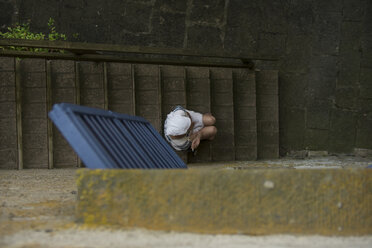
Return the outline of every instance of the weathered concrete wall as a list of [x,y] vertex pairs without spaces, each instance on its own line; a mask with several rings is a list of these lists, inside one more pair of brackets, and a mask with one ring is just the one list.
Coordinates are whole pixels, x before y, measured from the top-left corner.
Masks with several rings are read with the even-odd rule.
[[330,1],[316,0],[252,0],[248,1],[236,0],[212,0],[204,1],[182,0],[177,1],[159,0],[137,1],[133,0],[119,1],[64,1],[0,0],[0,24],[1,30],[12,23],[30,20],[32,29],[36,31],[45,31],[48,18],[54,17],[58,31],[69,34],[79,33],[79,40],[83,41],[166,47],[193,48],[212,51],[223,50],[243,55],[274,55],[280,58],[279,92],[280,110],[280,140],[282,155],[292,150],[327,150],[331,152],[352,152],[353,148],[372,148],[372,2],[368,0],[334,0]]
[[363,235],[372,233],[372,211],[371,170],[367,169],[352,170],[332,169],[327,170],[263,169],[232,170],[214,169],[159,170],[79,170],[77,179],[78,191],[77,220],[89,225],[117,225],[123,227],[139,227],[160,230],[168,230],[209,233],[260,234],[294,233],[303,234],[342,235]]

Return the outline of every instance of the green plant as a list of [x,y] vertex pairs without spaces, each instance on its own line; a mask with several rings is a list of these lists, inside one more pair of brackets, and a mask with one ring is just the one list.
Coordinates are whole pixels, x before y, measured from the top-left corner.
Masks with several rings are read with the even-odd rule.
[[[58,33],[56,30],[54,19],[50,18],[48,22],[49,34],[47,35],[43,33],[35,33],[30,31],[30,27],[29,23],[17,24],[13,27],[8,27],[8,32],[3,32],[5,33],[0,32],[0,37],[8,39],[15,39],[38,40],[47,40],[51,41],[64,40],[68,40],[65,34]],[[18,47],[10,46],[8,47],[0,47],[0,49],[6,49],[22,51],[45,52],[65,52],[62,50],[54,50],[50,51],[44,48],[38,48]]]

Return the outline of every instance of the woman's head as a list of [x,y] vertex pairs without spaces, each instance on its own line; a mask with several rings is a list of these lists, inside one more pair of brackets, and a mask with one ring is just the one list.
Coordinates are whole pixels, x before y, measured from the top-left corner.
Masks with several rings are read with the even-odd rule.
[[191,120],[190,118],[185,111],[181,110],[173,112],[169,113],[165,124],[165,134],[168,135],[174,136],[185,135],[188,131],[191,125]]

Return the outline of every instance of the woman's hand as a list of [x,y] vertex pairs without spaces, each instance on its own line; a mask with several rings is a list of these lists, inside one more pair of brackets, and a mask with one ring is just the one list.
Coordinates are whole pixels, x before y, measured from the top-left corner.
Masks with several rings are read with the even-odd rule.
[[199,132],[195,134],[193,134],[191,147],[192,151],[193,151],[199,146],[200,142],[201,135]]

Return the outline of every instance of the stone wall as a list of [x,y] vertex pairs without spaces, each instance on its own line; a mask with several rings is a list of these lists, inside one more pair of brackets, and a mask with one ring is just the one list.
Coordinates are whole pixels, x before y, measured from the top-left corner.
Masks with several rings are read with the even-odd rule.
[[279,58],[280,137],[281,153],[285,154],[294,150],[321,150],[340,153],[351,153],[354,148],[372,148],[372,0],[248,0],[208,0],[204,1],[188,0],[128,0],[122,1],[72,0],[0,0],[0,25],[1,31],[13,23],[30,21],[33,31],[46,31],[49,17],[55,18],[58,32],[67,33],[72,41],[75,33],[79,34],[77,40],[93,42],[165,47],[171,47],[210,50],[210,52],[222,50],[245,56],[275,56]]

